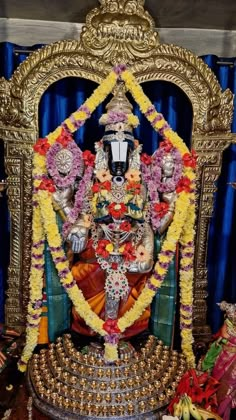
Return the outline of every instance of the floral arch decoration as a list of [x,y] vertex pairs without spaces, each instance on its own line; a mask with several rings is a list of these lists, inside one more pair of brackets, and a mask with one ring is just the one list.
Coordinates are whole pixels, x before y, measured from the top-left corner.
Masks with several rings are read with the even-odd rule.
[[[194,357],[192,349],[193,271],[195,207],[195,174],[193,168],[195,164],[195,156],[191,155],[183,141],[169,126],[162,115],[156,111],[131,72],[123,64],[115,67],[102,83],[77,111],[64,121],[62,125],[44,139],[39,139],[35,145],[33,176],[34,183],[33,204],[33,238],[31,260],[30,289],[30,299],[28,307],[28,316],[26,345],[19,363],[20,370],[24,371],[37,343],[39,325],[42,307],[42,294],[44,263],[44,244],[47,239],[51,254],[62,284],[73,303],[77,312],[94,331],[104,337],[105,343],[105,358],[109,361],[115,361],[118,357],[117,346],[120,334],[136,321],[151,302],[162,283],[171,261],[174,255],[177,242],[181,244],[180,283],[181,306],[180,311],[180,323],[182,342],[182,350],[187,359],[189,366],[194,366]],[[150,122],[155,130],[174,147],[179,151],[184,162],[183,176],[178,184],[175,216],[169,228],[152,275],[134,306],[119,319],[105,322],[94,313],[84,298],[83,294],[76,284],[69,269],[69,265],[62,246],[62,239],[57,226],[55,213],[52,202],[52,194],[55,190],[52,179],[48,178],[46,163],[46,154],[57,141],[66,146],[74,140],[63,137],[66,132],[72,133],[82,126],[96,108],[112,90],[116,83],[118,78],[124,81],[127,89],[131,92],[140,109]],[[85,191],[94,169],[88,164],[81,182],[79,192],[80,196],[84,196]]]

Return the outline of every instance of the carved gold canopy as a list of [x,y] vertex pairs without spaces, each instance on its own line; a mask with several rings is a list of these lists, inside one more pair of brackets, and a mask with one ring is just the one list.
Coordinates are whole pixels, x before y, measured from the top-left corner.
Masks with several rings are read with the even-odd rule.
[[73,76],[88,79],[100,84],[115,63],[122,62],[127,64],[140,82],[159,80],[173,83],[182,89],[191,102],[193,111],[192,146],[199,154],[198,185],[198,214],[196,244],[194,304],[194,334],[203,338],[208,332],[206,325],[206,293],[207,279],[206,254],[209,222],[213,207],[213,194],[216,190],[215,183],[220,173],[223,150],[233,141],[233,135],[229,132],[233,111],[233,95],[229,89],[223,92],[214,74],[204,62],[189,51],[177,46],[160,44],[153,20],[144,7],[144,0],[100,0],[100,5],[88,14],[80,39],[76,41],[61,41],[42,48],[33,53],[17,69],[10,80],[0,79],[0,138],[4,140],[8,190],[8,199],[11,218],[11,246],[6,309],[6,321],[9,325],[20,328],[24,327],[28,298],[28,283],[30,264],[31,232],[31,189],[32,145],[38,137],[38,110],[41,97],[51,84],[65,77]]

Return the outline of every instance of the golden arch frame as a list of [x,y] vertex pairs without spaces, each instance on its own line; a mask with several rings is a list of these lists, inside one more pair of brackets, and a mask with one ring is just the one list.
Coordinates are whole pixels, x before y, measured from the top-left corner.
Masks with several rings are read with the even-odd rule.
[[[159,44],[153,21],[143,7],[144,1],[139,0],[130,2],[126,0],[118,1],[103,0],[100,7],[93,10],[89,13],[79,41],[62,41],[47,46],[34,52],[18,68],[9,81],[2,78],[0,82],[0,138],[4,140],[8,191],[8,199],[11,218],[11,245],[6,308],[6,323],[20,329],[24,328],[28,299],[28,282],[30,266],[31,231],[31,193],[32,147],[38,136],[38,107],[41,96],[50,85],[60,79],[71,76],[84,78],[100,83],[111,69],[113,64],[122,60],[127,63],[139,82],[161,80],[174,83],[184,91],[192,104],[193,114],[192,144],[199,156],[198,183],[198,216],[196,245],[194,303],[194,334],[199,338],[205,339],[209,333],[206,324],[206,293],[207,279],[206,254],[209,222],[213,207],[213,194],[215,190],[215,182],[220,174],[223,150],[236,138],[229,132],[233,113],[233,94],[227,89],[223,93],[215,76],[205,63],[189,51],[177,46]],[[119,30],[122,30],[122,40],[117,35],[111,20],[123,15],[130,17],[129,7],[132,2],[132,20],[130,24],[121,19]],[[104,13],[110,17],[110,36],[104,30]],[[130,35],[136,30],[135,19],[141,25],[135,43]],[[117,4],[118,9],[112,9],[111,4]]]

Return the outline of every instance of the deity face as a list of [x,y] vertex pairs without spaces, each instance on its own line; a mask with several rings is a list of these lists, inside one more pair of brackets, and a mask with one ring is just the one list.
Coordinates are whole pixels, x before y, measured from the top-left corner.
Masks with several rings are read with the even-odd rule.
[[171,177],[173,175],[174,167],[174,160],[171,154],[167,154],[163,159],[162,169],[163,175],[163,176],[167,177]]
[[108,156],[108,165],[111,175],[116,176],[125,176],[123,175],[127,172],[129,165],[129,157],[134,147],[134,145],[132,141],[119,141],[113,140],[115,141],[105,141],[104,144],[104,149]]

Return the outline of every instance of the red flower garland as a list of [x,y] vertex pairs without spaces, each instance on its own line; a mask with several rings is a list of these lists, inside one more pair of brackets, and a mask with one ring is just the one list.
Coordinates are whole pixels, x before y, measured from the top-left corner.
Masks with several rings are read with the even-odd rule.
[[103,327],[103,329],[109,334],[119,334],[121,332],[117,325],[118,321],[117,319],[109,319],[109,318],[104,322]]

